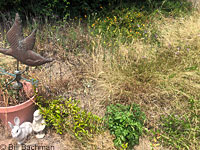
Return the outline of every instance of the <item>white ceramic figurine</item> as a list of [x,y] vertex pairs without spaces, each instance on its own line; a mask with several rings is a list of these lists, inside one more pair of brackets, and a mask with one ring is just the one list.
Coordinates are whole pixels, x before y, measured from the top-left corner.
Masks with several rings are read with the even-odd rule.
[[34,113],[33,118],[33,124],[32,122],[33,131],[36,132],[36,138],[42,138],[46,135],[43,133],[43,131],[45,128],[45,121],[40,113],[39,109],[38,111],[37,109]]
[[25,122],[20,125],[20,121],[19,117],[15,117],[14,120],[15,125],[14,125],[10,122],[8,122],[9,125],[11,129],[11,133],[13,138],[17,140],[18,144],[20,144],[24,143],[24,142],[29,134],[32,133],[32,126],[31,122]]

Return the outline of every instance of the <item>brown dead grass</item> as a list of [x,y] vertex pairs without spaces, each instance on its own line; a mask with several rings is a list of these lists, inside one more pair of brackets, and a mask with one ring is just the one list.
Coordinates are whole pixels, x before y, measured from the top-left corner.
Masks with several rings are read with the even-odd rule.
[[[100,37],[96,38],[91,38],[87,33],[86,35],[77,28],[69,30],[67,26],[59,29],[57,35],[52,28],[41,28],[36,45],[36,50],[43,55],[48,52],[47,56],[56,58],[55,62],[36,68],[31,68],[28,75],[32,78],[39,80],[39,94],[48,99],[59,96],[70,97],[80,100],[80,107],[102,117],[105,112],[106,106],[112,103],[118,103],[128,104],[134,102],[140,105],[147,117],[146,126],[149,129],[154,129],[159,126],[159,119],[162,114],[170,114],[171,112],[184,113],[185,103],[192,95],[196,99],[200,97],[199,93],[200,89],[200,75],[199,71],[200,63],[199,59],[200,53],[200,18],[199,14],[195,14],[189,18],[176,20],[171,18],[163,18],[163,20],[155,22],[157,29],[160,33],[159,40],[163,43],[162,47],[143,42],[138,40],[129,45],[120,45],[118,52],[120,53],[115,56],[111,66],[110,58],[113,57],[106,51],[107,60],[103,62],[104,50],[100,43]],[[107,131],[99,135],[94,135],[93,141],[78,141],[67,133],[63,141],[66,145],[75,149],[114,149],[112,141],[113,137]],[[184,69],[196,65],[198,69],[186,71]],[[150,144],[146,144],[146,147],[141,145],[141,149],[148,149]],[[74,52],[82,50],[81,54],[75,55]],[[87,48],[93,52],[90,56],[87,52]],[[147,136],[143,143],[149,143]],[[124,59],[118,59],[120,55]],[[175,55],[178,50],[179,54]],[[67,50],[71,50],[69,53]]]
[[[101,45],[98,38],[88,40],[92,43],[90,47],[94,53],[91,55],[80,55],[82,56],[70,55],[66,56],[63,62],[57,61],[48,68],[43,67],[36,73],[41,82],[46,95],[50,94],[66,96],[71,96],[81,100],[81,107],[100,116],[104,115],[106,106],[112,103],[117,103],[117,102],[126,104],[134,102],[140,105],[147,116],[146,127],[149,129],[154,129],[159,126],[160,116],[175,112],[178,114],[185,114],[183,110],[187,107],[186,102],[192,97],[199,98],[199,82],[200,78],[198,69],[194,70],[189,70],[185,69],[195,65],[199,68],[200,63],[199,60],[199,47],[200,49],[199,37],[200,31],[198,27],[200,26],[199,18],[199,14],[195,14],[189,18],[176,20],[165,18],[161,21],[156,22],[157,28],[160,32],[159,40],[162,42],[162,47],[159,47],[150,43],[144,43],[141,41],[135,41],[130,45],[121,45],[119,48],[119,53],[115,58],[111,65],[110,59],[112,56],[106,52],[107,57],[106,61],[101,61],[105,54],[104,49]],[[93,147],[100,148],[106,139],[102,138],[103,141],[96,145],[91,143],[91,150]],[[125,59],[118,59],[120,55]],[[49,73],[47,77],[45,71]],[[105,135],[98,135],[101,136],[105,137]]]
[[[149,129],[154,129],[159,127],[160,116],[175,113],[180,115],[187,114],[187,107],[188,100],[192,98],[196,99],[200,98],[199,92],[200,80],[200,75],[199,71],[200,65],[200,28],[199,30],[200,22],[200,17],[198,12],[189,17],[177,19],[169,18],[163,18],[163,20],[155,22],[157,30],[159,31],[159,39],[163,46],[152,45],[149,43],[144,43],[141,41],[135,41],[130,45],[121,45],[119,48],[119,53],[115,55],[111,65],[109,58],[109,53],[107,53],[107,59],[105,63],[96,58],[97,66],[100,70],[99,73],[99,77],[101,81],[101,85],[108,93],[109,99],[105,100],[105,104],[107,105],[111,103],[121,103],[126,104],[134,102],[140,105],[147,117],[146,127]],[[102,51],[102,47],[98,45],[99,51]],[[101,53],[101,59],[103,54]],[[122,56],[122,60],[119,56]]]

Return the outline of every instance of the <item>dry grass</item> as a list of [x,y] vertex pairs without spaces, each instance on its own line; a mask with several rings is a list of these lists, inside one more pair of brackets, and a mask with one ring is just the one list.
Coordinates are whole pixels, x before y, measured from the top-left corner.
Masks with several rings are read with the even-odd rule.
[[[170,18],[164,18],[160,21],[155,22],[157,30],[159,31],[159,41],[162,43],[161,46],[155,45],[151,45],[151,43],[140,41],[141,40],[135,41],[131,44],[124,45],[120,45],[118,52],[114,57],[107,52],[106,53],[107,57],[106,62],[102,60],[105,54],[104,49],[99,41],[101,37],[90,39],[88,35],[76,40],[80,41],[79,44],[86,48],[81,41],[86,41],[90,43],[90,51],[95,52],[90,55],[86,53],[82,53],[82,55],[77,55],[69,54],[64,57],[50,66],[45,66],[35,73],[35,78],[40,80],[44,94],[50,94],[75,97],[81,100],[81,104],[83,108],[101,116],[105,113],[105,108],[108,104],[118,102],[127,104],[133,102],[140,104],[147,115],[147,120],[146,124],[149,129],[155,129],[159,124],[159,119],[162,114],[169,114],[173,112],[184,114],[184,108],[187,107],[186,102],[193,96],[196,100],[200,97],[199,93],[200,89],[200,80],[199,67],[200,63],[199,59],[200,53],[200,28],[200,17],[197,13],[187,18],[174,19]],[[53,43],[55,45],[47,49],[54,49],[54,47],[60,47],[60,49],[56,49],[58,58],[60,58],[60,50],[63,57],[66,51],[58,44]],[[39,45],[38,49],[46,49],[45,46],[50,46],[52,45],[43,44]],[[107,140],[103,138],[100,143]],[[114,58],[111,65],[111,58]],[[102,147],[97,144],[96,147]],[[89,146],[93,147],[94,143]]]
[[[154,22],[154,26],[159,32],[159,40],[162,45],[153,45],[149,42],[144,42],[141,40],[134,41],[130,44],[120,45],[118,52],[114,55],[109,54],[109,52],[105,52],[101,44],[101,37],[93,38],[78,26],[66,24],[61,28],[56,28],[56,26],[46,26],[40,27],[40,31],[37,35],[36,51],[43,55],[47,52],[49,57],[53,57],[57,60],[51,64],[47,64],[41,67],[30,69],[29,77],[39,80],[39,84],[40,94],[49,99],[56,96],[73,97],[81,100],[80,104],[82,108],[92,112],[100,116],[104,116],[106,106],[112,103],[124,103],[126,104],[134,102],[140,104],[147,117],[146,126],[150,129],[155,129],[158,125],[161,114],[169,114],[173,112],[181,114],[185,113],[184,108],[187,107],[186,102],[192,97],[196,99],[200,99],[200,71],[199,73],[200,62],[199,58],[200,54],[200,14],[193,14],[191,17],[177,19],[167,18]],[[85,145],[71,137],[67,136],[65,140],[66,145],[73,146],[80,149],[114,149],[111,136],[106,132],[99,135],[95,135],[93,141],[85,141]],[[106,61],[102,61],[106,54]],[[112,66],[110,57],[112,59]],[[87,53],[88,51],[92,54]]]
[[200,92],[200,71],[199,73],[200,61],[199,57],[200,55],[200,18],[199,13],[196,13],[191,16],[184,18],[176,19],[168,18],[164,18],[160,21],[155,22],[154,29],[156,27],[159,32],[159,37],[160,45],[152,45],[149,43],[145,43],[141,41],[135,41],[129,45],[121,45],[119,48],[119,54],[116,55],[114,61],[112,61],[112,66],[105,63],[101,74],[105,80],[102,85],[110,94],[111,99],[107,100],[109,104],[118,102],[123,103],[128,103],[135,102],[141,105],[147,116],[147,125],[149,129],[158,127],[160,116],[163,114],[168,114],[175,113],[180,115],[188,112],[187,103],[189,99],[193,98],[198,100],[200,97],[199,90]]
[[[198,68],[200,63],[199,58],[200,53],[199,48],[200,44],[199,39],[200,29],[199,31],[200,20],[199,15],[195,14],[188,18],[178,20],[162,18],[164,19],[162,21],[158,21],[158,29],[160,33],[160,39],[159,39],[162,43],[162,47],[155,45],[154,46],[137,41],[130,45],[122,45],[120,48],[121,56],[124,56],[120,61],[119,57],[115,57],[114,69],[112,68],[108,68],[112,71],[105,71],[111,73],[106,75],[109,81],[115,83],[115,88],[121,89],[120,85],[125,85],[126,81],[130,84],[137,86],[138,83],[143,86],[148,84],[152,87],[159,85],[163,82],[169,84],[169,81],[172,79],[176,80],[182,78],[183,74],[189,71],[191,75],[192,73],[197,74],[194,78],[198,78]],[[194,92],[193,96],[199,93],[190,90]]]

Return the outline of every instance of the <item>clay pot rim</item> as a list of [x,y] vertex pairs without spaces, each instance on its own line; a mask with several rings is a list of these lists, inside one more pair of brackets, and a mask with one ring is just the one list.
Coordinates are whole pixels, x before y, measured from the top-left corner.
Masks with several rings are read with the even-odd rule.
[[29,107],[31,105],[35,102],[34,98],[36,97],[34,96],[32,97],[26,101],[22,103],[18,104],[14,106],[0,107],[0,113],[5,113],[14,112],[19,110],[23,108]]
[[[35,102],[34,97],[35,99],[35,95],[33,95],[33,96],[22,103],[14,105],[15,106],[6,106],[0,107],[0,113],[6,113],[18,111],[22,109],[26,108],[33,104]],[[23,89],[27,92],[29,92],[28,89],[33,89],[33,87],[30,82],[24,81],[22,82],[23,86],[24,84],[27,85],[23,87],[26,87]]]

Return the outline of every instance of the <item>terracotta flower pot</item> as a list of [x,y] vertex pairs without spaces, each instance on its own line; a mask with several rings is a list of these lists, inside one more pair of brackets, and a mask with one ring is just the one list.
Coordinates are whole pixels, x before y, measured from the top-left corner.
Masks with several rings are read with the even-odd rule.
[[2,124],[10,129],[8,125],[8,121],[14,124],[14,119],[17,115],[18,116],[20,120],[20,124],[27,121],[32,122],[33,116],[33,114],[35,110],[34,96],[32,96],[34,91],[33,92],[33,87],[31,83],[27,82],[22,82],[23,86],[23,89],[29,99],[23,103],[16,105],[17,106],[0,107],[0,118],[2,122]]

